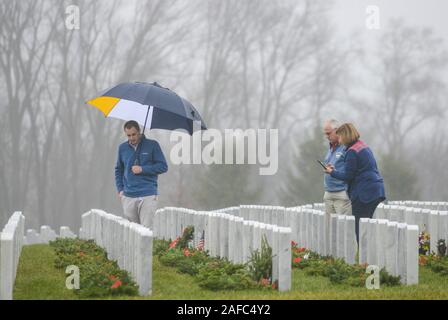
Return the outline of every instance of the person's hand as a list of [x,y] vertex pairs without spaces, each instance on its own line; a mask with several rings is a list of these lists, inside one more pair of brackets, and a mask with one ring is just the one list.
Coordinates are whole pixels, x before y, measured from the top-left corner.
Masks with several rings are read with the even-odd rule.
[[122,191],[121,190],[118,194],[120,199],[121,198],[122,198],[124,192]]
[[334,169],[334,166],[331,164],[327,164],[326,167],[325,171],[326,173],[331,174]]
[[135,174],[140,174],[142,172],[142,168],[143,167],[134,165],[133,167],[132,165],[132,172]]

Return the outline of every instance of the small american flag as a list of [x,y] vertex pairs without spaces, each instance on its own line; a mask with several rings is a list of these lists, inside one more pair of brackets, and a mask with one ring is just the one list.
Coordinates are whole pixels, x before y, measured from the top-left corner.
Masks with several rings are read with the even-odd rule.
[[204,250],[205,238],[205,232],[203,229],[201,237],[198,243],[197,249],[201,251]]

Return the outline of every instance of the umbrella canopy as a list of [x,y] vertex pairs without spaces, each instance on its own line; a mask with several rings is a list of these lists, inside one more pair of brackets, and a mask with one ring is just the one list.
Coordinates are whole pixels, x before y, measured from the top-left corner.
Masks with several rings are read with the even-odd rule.
[[179,96],[174,92],[155,83],[133,82],[135,83],[122,83],[106,90],[98,96],[86,102],[87,103],[97,108],[107,117],[111,117],[126,120],[134,120],[143,126],[143,132],[146,127],[153,129],[165,129],[169,130],[182,129],[187,130],[191,136],[194,129],[193,122],[199,122],[202,130],[207,129],[200,115],[191,103]]

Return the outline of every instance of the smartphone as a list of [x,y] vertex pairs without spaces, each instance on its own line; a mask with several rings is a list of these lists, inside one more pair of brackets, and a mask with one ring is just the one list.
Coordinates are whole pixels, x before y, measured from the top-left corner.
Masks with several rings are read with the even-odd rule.
[[326,169],[326,167],[325,163],[321,162],[323,161],[317,160],[318,163],[325,169]]

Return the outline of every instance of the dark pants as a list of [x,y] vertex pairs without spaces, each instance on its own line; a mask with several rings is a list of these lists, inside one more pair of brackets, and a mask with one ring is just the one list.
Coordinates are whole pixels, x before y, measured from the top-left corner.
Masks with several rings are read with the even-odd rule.
[[357,199],[353,201],[352,202],[352,213],[354,217],[355,215],[355,227],[356,239],[359,245],[359,222],[361,218],[372,218],[376,208],[384,199],[380,198],[368,203],[364,203],[360,201]]

